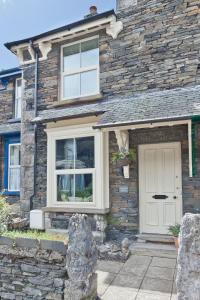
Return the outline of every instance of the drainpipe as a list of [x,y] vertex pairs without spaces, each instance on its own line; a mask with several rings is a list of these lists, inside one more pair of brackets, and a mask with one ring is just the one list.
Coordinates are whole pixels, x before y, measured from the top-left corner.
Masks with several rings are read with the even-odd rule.
[[[34,95],[34,118],[38,117],[37,116],[38,111],[37,110],[38,91],[38,60],[39,62],[38,52],[36,48],[34,46],[32,42],[33,41],[30,41],[30,45],[35,54],[35,85],[34,90],[35,88]],[[34,144],[35,144],[33,156],[34,156],[34,165],[33,184],[33,194],[30,198],[30,211],[33,210],[33,202],[36,192],[36,171],[37,153],[36,149],[37,147],[37,124],[34,124]]]
[[200,117],[199,115],[197,116],[192,117],[192,162],[193,162],[192,164],[193,176],[196,175],[196,124],[200,122]]

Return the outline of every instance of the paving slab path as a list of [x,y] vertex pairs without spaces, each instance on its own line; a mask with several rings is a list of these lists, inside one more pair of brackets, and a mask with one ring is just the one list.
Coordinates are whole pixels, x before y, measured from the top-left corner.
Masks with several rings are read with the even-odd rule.
[[176,287],[175,283],[176,269],[176,258],[162,257],[157,256],[139,255],[138,253],[135,255],[131,255],[129,259],[124,263],[109,261],[99,261],[97,266],[98,282],[98,295],[101,300],[176,300]]

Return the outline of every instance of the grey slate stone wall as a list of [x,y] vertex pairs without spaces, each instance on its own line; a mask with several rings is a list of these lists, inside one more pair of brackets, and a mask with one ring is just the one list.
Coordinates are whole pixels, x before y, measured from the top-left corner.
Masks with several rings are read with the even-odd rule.
[[[1,90],[0,93],[0,125],[8,123],[8,119],[9,120],[14,118],[14,99],[15,91],[14,78],[9,80],[8,84],[5,90]],[[0,135],[0,191],[4,190],[4,137]],[[19,196],[9,196],[8,195],[7,200],[9,204],[15,204],[15,206],[14,211],[18,212],[19,210]]]
[[34,125],[30,121],[34,116],[34,79],[35,65],[24,66],[24,94],[22,110],[22,116],[21,120],[22,124],[21,129],[21,193],[20,197],[21,211],[23,216],[29,217],[30,205],[30,200],[34,193],[34,153],[36,145],[35,144]]
[[[119,96],[127,97],[136,92],[145,92],[155,89],[171,89],[177,87],[200,84],[200,66],[199,49],[200,45],[199,26],[200,7],[198,1],[178,0],[169,1],[165,0],[153,1],[139,0],[137,5],[127,10],[120,10],[118,17],[124,24],[124,29],[115,41],[103,31],[97,33],[100,35],[100,87],[102,94],[105,98]],[[114,237],[116,227],[129,235],[138,230],[138,195],[137,166],[136,162],[136,168],[131,167],[131,178],[127,181],[122,176],[120,170],[111,166],[110,176],[111,198],[111,213],[108,217],[110,231]],[[22,189],[21,208],[24,214],[28,214],[30,207],[30,197],[33,193],[33,154],[35,145],[33,137],[33,126],[29,122],[33,115],[34,65],[30,66],[24,71],[25,87],[25,93],[22,132]],[[188,179],[187,130],[174,128],[158,129],[155,136],[152,130],[138,132],[135,139],[131,138],[131,144],[148,143],[163,141],[182,141],[184,201],[184,211],[194,211],[199,208],[197,200],[200,192],[199,177]],[[52,50],[48,55],[48,60],[39,63],[39,78],[38,109],[43,110],[53,105],[59,101],[60,73],[60,44],[54,44]],[[46,205],[46,135],[43,131],[44,127],[39,127],[37,132],[37,168],[36,175],[37,179],[36,194],[34,198],[34,208],[40,208]],[[49,214],[49,223],[65,227],[63,219],[65,214]],[[117,149],[115,137],[111,133],[110,152]],[[197,150],[197,175],[199,171],[199,150]],[[198,126],[197,133],[197,149],[200,149],[198,138],[200,134]],[[123,192],[128,185],[128,193]],[[72,42],[76,40],[70,40],[62,43]],[[121,186],[121,192],[118,191]]]

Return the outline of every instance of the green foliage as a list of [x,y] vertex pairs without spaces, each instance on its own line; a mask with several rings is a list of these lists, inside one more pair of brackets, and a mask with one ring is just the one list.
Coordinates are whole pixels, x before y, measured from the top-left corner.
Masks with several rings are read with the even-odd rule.
[[116,163],[121,160],[127,160],[129,162],[135,161],[136,156],[136,152],[135,149],[131,149],[127,152],[128,151],[122,151],[116,152],[112,154],[112,162],[115,163]]
[[27,238],[41,240],[50,240],[61,241],[65,241],[66,239],[66,237],[62,235],[55,234],[51,234],[46,232],[34,230],[23,231],[17,230],[13,230],[11,231],[5,231],[2,235],[6,237],[13,238],[11,239],[20,238]]
[[113,217],[111,213],[110,213],[106,215],[106,218],[108,225],[119,226],[120,225],[120,221],[118,219],[114,218]]
[[77,190],[75,194],[75,196],[83,199],[89,198],[92,194],[92,185],[89,185],[89,186],[82,190]]
[[169,227],[169,231],[174,237],[178,237],[180,232],[180,228],[181,228],[180,224],[177,224]]
[[5,197],[4,199],[1,195],[0,197],[0,235],[7,230],[7,226],[9,222],[9,217],[11,210],[10,205],[6,203]]

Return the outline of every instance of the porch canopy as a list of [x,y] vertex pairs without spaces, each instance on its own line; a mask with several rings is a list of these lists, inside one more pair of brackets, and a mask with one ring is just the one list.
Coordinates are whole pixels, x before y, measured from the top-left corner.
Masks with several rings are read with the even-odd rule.
[[175,89],[159,91],[155,91],[147,93],[134,94],[128,98],[110,98],[99,100],[95,102],[85,103],[80,104],[68,105],[63,108],[51,108],[47,110],[39,112],[37,117],[32,120],[33,123],[46,123],[54,121],[84,117],[89,116],[99,115],[99,120],[93,129],[100,129],[106,131],[115,131],[119,147],[125,146],[128,149],[128,130],[132,130],[140,128],[148,128],[164,126],[172,126],[184,124],[188,125],[189,158],[189,163],[190,177],[192,177],[192,120],[200,121],[200,86],[196,86],[194,87],[179,88]]

